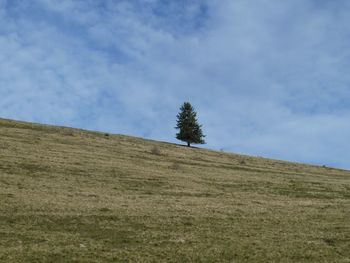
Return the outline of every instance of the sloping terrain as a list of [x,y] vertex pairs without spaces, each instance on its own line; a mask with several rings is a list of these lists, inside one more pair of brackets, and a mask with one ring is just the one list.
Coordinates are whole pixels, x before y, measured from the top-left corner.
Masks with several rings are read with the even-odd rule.
[[305,165],[185,147],[130,137],[4,120],[0,119],[0,262],[350,262],[350,172],[330,168]]

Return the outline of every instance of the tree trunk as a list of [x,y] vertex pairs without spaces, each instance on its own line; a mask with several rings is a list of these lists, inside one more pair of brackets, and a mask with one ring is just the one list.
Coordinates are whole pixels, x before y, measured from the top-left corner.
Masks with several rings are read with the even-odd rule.
[[190,142],[187,142],[187,146],[190,147]]

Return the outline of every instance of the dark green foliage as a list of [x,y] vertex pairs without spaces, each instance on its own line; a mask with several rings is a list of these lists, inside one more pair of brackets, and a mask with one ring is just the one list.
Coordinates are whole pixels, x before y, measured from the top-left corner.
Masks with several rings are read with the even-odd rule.
[[186,142],[189,147],[191,143],[198,144],[203,144],[205,143],[204,139],[205,135],[203,135],[202,128],[201,130],[202,125],[199,125],[196,116],[197,115],[194,109],[190,103],[189,102],[185,102],[180,108],[180,112],[177,116],[177,124],[176,129],[179,129],[179,131],[176,135],[176,139]]

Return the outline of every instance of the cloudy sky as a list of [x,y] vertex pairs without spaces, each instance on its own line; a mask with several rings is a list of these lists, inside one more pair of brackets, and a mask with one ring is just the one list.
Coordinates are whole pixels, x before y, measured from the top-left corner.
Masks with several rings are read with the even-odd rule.
[[190,101],[196,109],[208,143],[203,147],[264,157],[350,168],[350,0],[329,1],[323,0],[129,0],[0,0],[0,117],[124,134],[165,141],[174,142],[176,113],[184,101]]

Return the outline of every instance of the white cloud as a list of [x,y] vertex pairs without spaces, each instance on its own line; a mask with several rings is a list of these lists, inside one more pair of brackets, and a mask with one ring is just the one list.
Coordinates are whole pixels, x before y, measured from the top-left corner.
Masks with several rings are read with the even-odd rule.
[[349,125],[350,105],[346,100],[350,94],[348,86],[350,80],[346,71],[349,66],[349,20],[345,7],[350,5],[343,1],[326,5],[316,5],[314,1],[215,1],[194,1],[189,4],[181,0],[168,5],[158,1],[78,1],[37,0],[32,6],[25,2],[18,6],[12,2],[0,1],[0,67],[1,99],[0,106],[4,117],[89,128],[173,141],[175,117],[181,102],[189,100],[195,105],[207,136],[208,147],[291,160],[330,164],[349,168],[349,147],[346,143]]

